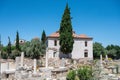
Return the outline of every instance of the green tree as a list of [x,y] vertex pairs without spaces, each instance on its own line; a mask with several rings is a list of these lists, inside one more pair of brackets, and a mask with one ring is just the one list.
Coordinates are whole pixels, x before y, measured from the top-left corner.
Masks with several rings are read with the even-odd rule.
[[105,50],[101,43],[95,42],[93,45],[93,54],[94,58],[99,58],[100,56],[100,54],[105,55]]
[[1,34],[0,37],[0,50],[1,52],[3,45],[2,47],[1,40]]
[[11,48],[11,44],[10,37],[8,37],[9,43],[8,41],[7,50],[8,58],[10,56],[12,52]]
[[13,51],[12,49],[12,54],[10,56],[11,59],[15,59],[17,57],[15,56],[20,56],[20,51],[19,51],[15,49]]
[[45,45],[46,43],[46,34],[44,30],[43,29],[41,40]]
[[45,48],[45,44],[41,43],[43,42],[39,40],[41,39],[32,39],[31,42],[24,43],[26,44],[22,46],[21,50],[25,52],[26,57],[35,58],[37,59],[44,55],[45,51],[46,51]]
[[1,34],[0,36],[0,59],[2,57],[1,54],[3,49],[3,45],[1,43]]
[[116,45],[108,45],[106,48],[109,58],[110,57],[114,59],[119,59],[120,57],[120,46]]
[[7,52],[7,46],[3,46],[2,51]]
[[60,37],[59,38],[60,40],[59,45],[60,43],[60,48],[61,52],[63,52],[65,54],[71,53],[73,49],[73,45],[74,41],[72,34],[73,33],[72,30],[72,25],[71,21],[70,10],[68,6],[68,5],[67,3],[65,10],[64,11],[64,15],[63,13],[62,19],[60,25],[59,34],[60,32]]
[[[43,29],[41,40],[42,49],[45,50],[46,50],[46,45],[47,47],[46,41],[47,39],[45,31]],[[46,52],[42,53],[45,54],[45,53]]]
[[1,51],[1,56],[3,59],[7,59],[8,57],[8,53],[4,51]]
[[21,46],[21,51],[23,51],[24,52],[26,57],[30,57],[29,54],[30,42],[31,41],[28,41],[22,45]]
[[19,40],[19,34],[17,30],[16,37],[16,44],[15,42],[16,48],[19,52],[20,51]]

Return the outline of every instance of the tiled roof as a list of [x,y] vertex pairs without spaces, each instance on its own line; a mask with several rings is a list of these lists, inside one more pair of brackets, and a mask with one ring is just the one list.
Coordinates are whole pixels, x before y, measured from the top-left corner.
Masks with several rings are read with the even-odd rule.
[[[84,39],[91,38],[92,40],[92,37],[88,37],[87,35],[83,34],[77,35],[74,31],[73,34],[74,39],[75,38],[79,38]],[[58,38],[59,36],[59,31],[55,31],[57,32],[51,34],[51,35],[48,36],[48,38]]]
[[37,37],[32,38],[35,40],[39,40],[39,38]]

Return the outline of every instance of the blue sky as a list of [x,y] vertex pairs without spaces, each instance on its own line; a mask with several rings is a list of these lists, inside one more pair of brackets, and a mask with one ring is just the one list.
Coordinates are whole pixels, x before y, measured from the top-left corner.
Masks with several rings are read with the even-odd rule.
[[16,31],[18,30],[20,38],[23,39],[28,40],[28,41],[35,37],[41,37],[41,34],[44,29],[46,33],[48,35],[58,30],[60,26],[61,18],[62,17],[67,1],[71,11],[72,22],[73,30],[76,31],[77,34],[86,34],[94,38],[94,42],[99,42],[103,44],[105,46],[109,44],[111,44],[120,45],[120,0],[0,0],[0,32],[1,36],[2,44],[7,45],[8,41],[8,36],[10,36],[11,40],[12,44],[13,43],[16,37]]

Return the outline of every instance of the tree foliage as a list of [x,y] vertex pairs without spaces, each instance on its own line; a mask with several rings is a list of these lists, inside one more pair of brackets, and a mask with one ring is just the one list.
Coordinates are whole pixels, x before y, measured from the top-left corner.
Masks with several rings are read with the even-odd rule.
[[45,45],[46,43],[46,34],[44,30],[43,29],[41,40]]
[[15,49],[13,50],[12,51],[12,52],[10,56],[11,59],[14,59],[18,56],[20,56],[20,51],[19,51]]
[[95,42],[93,45],[93,54],[95,59],[100,57],[100,54],[103,54],[104,57],[107,53],[108,57],[109,57],[113,59],[120,59],[120,46],[111,44],[112,45],[108,45],[106,46],[108,47],[104,48],[101,43]]
[[120,46],[116,45],[108,45],[106,48],[108,56],[114,59],[120,59]]
[[105,50],[101,43],[96,42],[94,43],[93,44],[93,54],[94,58],[99,58],[100,56],[100,54],[105,55]]
[[16,48],[19,52],[20,50],[19,39],[19,34],[17,30],[16,37],[16,44],[15,42]]
[[0,52],[2,50],[3,46],[1,42],[1,34],[0,36]]
[[67,3],[65,10],[64,11],[64,15],[63,13],[62,19],[60,25],[59,34],[60,32],[60,37],[59,38],[60,40],[59,45],[60,43],[60,48],[61,52],[65,53],[66,54],[71,53],[73,49],[73,44],[74,42],[72,34],[73,33],[72,30],[71,18],[70,14],[70,10],[68,6],[68,5]]
[[8,37],[9,43],[8,41],[7,50],[8,58],[10,56],[12,52],[11,48],[11,44],[10,37]]
[[42,43],[44,42],[40,41],[40,39],[32,39],[31,42],[27,42],[22,46],[21,50],[25,52],[25,56],[28,57],[32,58],[36,58],[37,59],[41,57],[39,56],[43,56],[46,50],[46,45]]
[[7,59],[8,57],[8,53],[3,51],[1,51],[1,56],[3,59]]

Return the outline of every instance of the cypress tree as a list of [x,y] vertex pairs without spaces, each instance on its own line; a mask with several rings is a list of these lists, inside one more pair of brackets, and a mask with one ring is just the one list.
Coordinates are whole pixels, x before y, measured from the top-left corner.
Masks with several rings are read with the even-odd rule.
[[44,30],[43,29],[41,40],[45,45],[46,42],[46,34]]
[[15,43],[16,47],[16,50],[20,51],[19,40],[19,34],[17,30],[16,39],[16,45]]
[[73,44],[74,42],[72,34],[73,33],[72,30],[72,25],[71,21],[70,10],[68,6],[68,5],[67,3],[65,10],[64,11],[64,15],[63,13],[62,19],[60,25],[59,34],[60,32],[60,37],[59,38],[60,40],[59,45],[60,43],[60,48],[61,52],[63,52],[65,54],[71,53],[73,49]]
[[0,37],[0,52],[2,49],[1,38],[1,34]]
[[12,54],[11,48],[11,44],[10,37],[8,37],[9,43],[8,41],[7,50],[8,57],[10,57],[11,52]]

